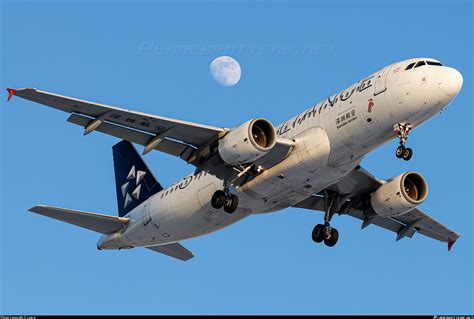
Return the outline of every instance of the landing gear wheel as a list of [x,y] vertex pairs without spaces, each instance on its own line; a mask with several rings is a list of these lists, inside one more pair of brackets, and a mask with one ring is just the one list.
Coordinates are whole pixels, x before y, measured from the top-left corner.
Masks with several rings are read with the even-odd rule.
[[211,199],[211,206],[216,209],[220,209],[221,208],[225,205],[226,201],[226,196],[225,192],[221,190],[217,190],[213,195]]
[[406,148],[402,145],[398,146],[400,147],[397,147],[395,154],[397,158],[402,158],[405,152]]
[[229,194],[231,195],[226,196],[225,204],[223,205],[224,207],[224,211],[230,214],[234,212],[237,209],[239,200],[237,196],[233,194]]
[[315,226],[312,232],[312,240],[317,243],[321,243],[326,237],[326,229],[324,225],[319,224]]
[[332,247],[337,243],[339,235],[338,231],[334,228],[331,228],[329,236],[325,240],[324,238],[324,242],[328,247]]
[[410,148],[406,148],[403,153],[403,156],[402,156],[405,161],[407,161],[411,159],[413,155],[413,150]]

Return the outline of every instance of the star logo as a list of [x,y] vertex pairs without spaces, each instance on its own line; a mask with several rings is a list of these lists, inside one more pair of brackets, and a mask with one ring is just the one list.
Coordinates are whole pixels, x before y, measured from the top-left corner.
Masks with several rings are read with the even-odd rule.
[[[121,186],[122,195],[124,198],[124,209],[134,200],[132,199],[138,200],[140,195],[141,187],[141,182],[146,175],[145,171],[136,170],[135,165],[133,165],[128,174],[126,182]],[[130,195],[128,191],[131,185],[131,183],[135,183],[135,188]]]

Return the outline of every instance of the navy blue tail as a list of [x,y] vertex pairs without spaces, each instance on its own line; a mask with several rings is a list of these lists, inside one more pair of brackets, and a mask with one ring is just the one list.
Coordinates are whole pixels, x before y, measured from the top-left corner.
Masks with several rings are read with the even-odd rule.
[[134,147],[130,142],[123,140],[113,146],[113,155],[115,175],[117,199],[119,216],[122,217],[149,198],[151,195],[155,194],[163,189]]

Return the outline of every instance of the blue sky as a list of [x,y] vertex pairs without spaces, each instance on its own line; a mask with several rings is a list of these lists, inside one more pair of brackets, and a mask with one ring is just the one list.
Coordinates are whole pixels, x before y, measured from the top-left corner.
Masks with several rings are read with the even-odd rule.
[[[297,313],[302,314],[392,313],[443,314],[474,312],[473,273],[472,129],[473,9],[470,1],[339,2],[266,1],[254,2],[110,2],[33,2],[1,1],[0,119],[1,123],[0,313],[42,314],[133,314]],[[411,57],[433,57],[463,72],[464,88],[448,110],[412,132],[408,143],[416,152],[410,163],[394,158],[395,141],[376,150],[363,161],[363,166],[382,179],[410,170],[422,172],[430,184],[430,196],[421,208],[462,235],[449,254],[446,245],[420,236],[395,242],[395,235],[372,226],[360,231],[360,221],[336,215],[332,224],[340,230],[340,240],[334,249],[312,243],[310,235],[313,226],[322,221],[322,214],[290,208],[278,213],[251,217],[217,233],[184,242],[197,256],[186,264],[144,249],[121,251],[97,251],[98,234],[27,212],[34,204],[45,204],[117,215],[111,147],[118,139],[96,133],[84,137],[80,128],[66,122],[67,114],[16,97],[7,105],[5,87],[29,87],[154,114],[229,128],[259,115],[278,124],[320,100],[339,91],[385,65]],[[194,169],[174,158],[154,151],[144,158],[164,186],[168,185]],[[220,87],[209,74],[209,64],[218,55],[231,55],[241,63],[243,77],[235,87]]]

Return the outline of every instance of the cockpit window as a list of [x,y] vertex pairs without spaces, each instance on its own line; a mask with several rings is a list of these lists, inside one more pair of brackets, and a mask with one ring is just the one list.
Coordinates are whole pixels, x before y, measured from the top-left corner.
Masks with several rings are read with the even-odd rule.
[[405,70],[409,70],[410,69],[414,66],[416,62],[412,62],[414,63],[409,64],[406,68]]
[[429,65],[436,66],[443,66],[440,62],[432,61],[427,61],[428,66]]
[[416,68],[422,66],[426,64],[425,61],[420,61],[418,62],[417,62],[414,68]]

